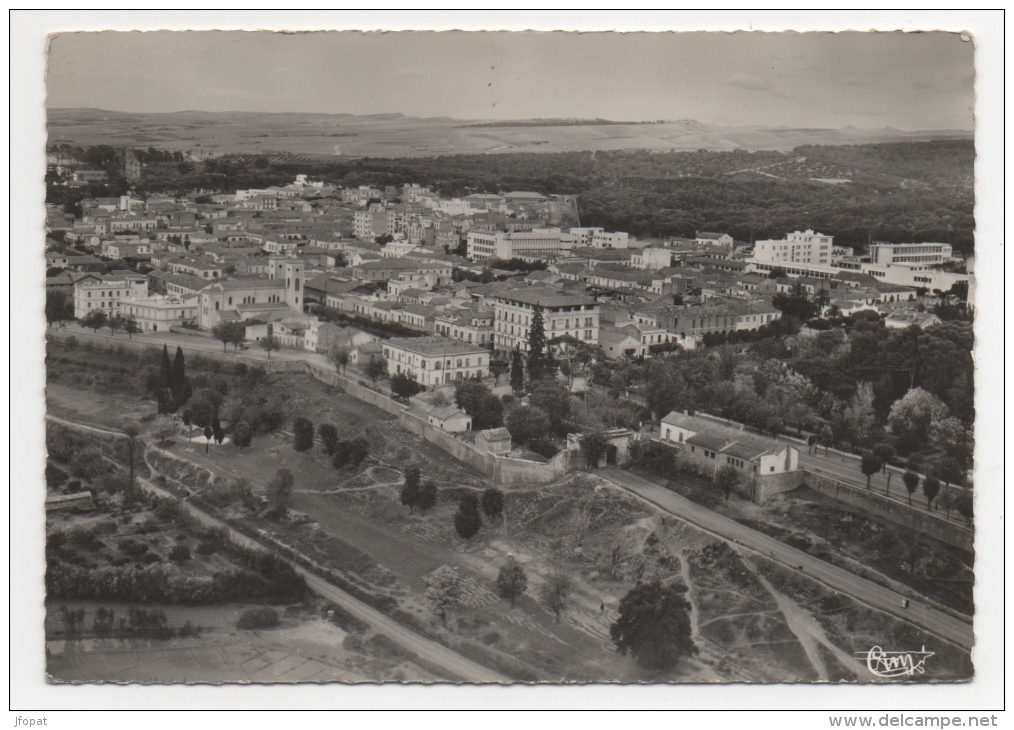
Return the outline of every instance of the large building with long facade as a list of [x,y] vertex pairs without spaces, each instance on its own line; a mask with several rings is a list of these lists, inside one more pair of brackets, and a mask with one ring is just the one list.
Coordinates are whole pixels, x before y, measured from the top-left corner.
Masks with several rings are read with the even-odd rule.
[[506,260],[514,258],[535,257],[556,254],[565,249],[563,235],[559,229],[536,229],[529,231],[481,231],[472,229],[467,233],[467,255],[471,260],[478,261],[495,259]]
[[875,242],[869,246],[871,263],[883,266],[906,263],[928,265],[944,263],[952,260],[952,245],[943,243],[889,243]]

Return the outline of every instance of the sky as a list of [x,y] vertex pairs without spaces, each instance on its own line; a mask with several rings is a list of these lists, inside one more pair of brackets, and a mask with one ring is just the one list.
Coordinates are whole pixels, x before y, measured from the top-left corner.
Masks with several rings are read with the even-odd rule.
[[399,112],[410,116],[491,119],[574,117],[621,120],[690,119],[727,126],[756,125],[806,127],[893,127],[906,130],[974,128],[974,44],[957,33],[854,32],[850,33],[728,33],[402,32],[380,33],[334,32],[300,33],[188,31],[88,32],[58,34],[51,39],[47,80],[48,108],[85,107],[134,112],[213,111],[308,112],[366,114]]

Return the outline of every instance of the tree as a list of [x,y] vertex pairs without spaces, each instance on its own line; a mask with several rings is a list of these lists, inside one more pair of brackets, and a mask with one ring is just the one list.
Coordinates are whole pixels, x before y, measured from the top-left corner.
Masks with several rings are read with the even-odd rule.
[[911,506],[912,500],[912,495],[916,490],[919,484],[919,475],[910,470],[906,470],[901,477],[908,493],[908,501]]
[[765,423],[765,428],[770,434],[771,432],[773,438],[777,439],[779,435],[783,432],[785,425],[783,419],[777,416],[770,416]]
[[58,323],[74,318],[74,309],[73,302],[68,293],[59,289],[51,287],[47,287],[46,294],[45,313],[46,319],[49,324]]
[[209,425],[204,427],[203,434],[205,438],[206,454],[210,453],[209,452],[210,444],[213,438],[214,432],[213,428]]
[[690,615],[691,608],[683,590],[671,585],[663,585],[656,581],[639,585],[629,591],[619,603],[619,618],[610,626],[610,635],[621,655],[625,655],[629,652],[643,668],[655,670],[663,670],[673,668],[681,657],[697,654],[699,650],[693,642]]
[[511,608],[514,608],[516,599],[526,591],[528,582],[526,573],[523,568],[510,554],[507,563],[500,569],[497,579],[497,587],[500,597],[510,600]]
[[312,422],[305,418],[301,417],[297,417],[293,422],[292,426],[293,432],[293,446],[296,451],[301,452],[307,451],[312,448],[314,439],[314,428]]
[[528,375],[529,381],[536,381],[550,374],[550,359],[546,347],[546,338],[545,334],[543,308],[537,304],[533,308],[532,317],[528,335]]
[[134,458],[135,450],[141,430],[140,424],[134,421],[125,421],[122,426],[122,431],[126,435],[128,443],[129,475],[129,482],[127,488],[124,493],[125,502],[132,503],[136,495],[136,488],[134,472]]
[[825,424],[821,429],[818,438],[820,444],[824,446],[825,452],[825,457],[827,456],[828,448],[834,444],[834,432],[829,424]]
[[866,476],[867,482],[867,489],[871,489],[871,477],[882,469],[882,464],[880,459],[874,451],[865,451],[861,456],[861,471]]
[[897,446],[899,451],[906,454],[925,447],[929,444],[933,426],[949,416],[946,405],[936,397],[922,388],[912,388],[901,398],[892,405],[888,419],[891,428],[897,439]]
[[105,311],[93,309],[87,312],[80,320],[82,326],[93,329],[93,333],[97,334],[98,329],[106,325],[108,318]]
[[211,333],[213,337],[223,343],[223,352],[225,352],[228,344],[233,344],[236,349],[245,340],[245,326],[239,322],[233,322],[221,321],[212,328]]
[[267,491],[269,502],[271,506],[270,511],[271,515],[277,519],[286,513],[289,503],[294,484],[294,477],[288,469],[277,469],[276,475],[267,483]]
[[965,518],[968,525],[970,526],[974,515],[973,506],[973,497],[971,491],[965,490],[955,499],[955,507],[959,513]]
[[874,446],[872,450],[881,464],[883,472],[886,473],[890,460],[894,458],[895,454],[893,446],[889,443],[881,442]]
[[933,500],[936,499],[940,492],[941,484],[939,480],[934,476],[927,474],[923,480],[922,486],[923,492],[927,499],[927,505],[928,509],[932,509]]
[[559,436],[564,436],[570,431],[571,409],[571,396],[566,384],[554,381],[542,380],[535,385],[528,400],[529,405],[544,411],[549,418],[551,430]]
[[239,421],[235,426],[231,426],[233,443],[242,450],[244,448],[250,446],[252,437],[252,430],[250,425],[245,421]]
[[216,411],[211,424],[213,437],[217,444],[221,445],[224,440],[225,432],[221,424],[218,413]]
[[124,320],[124,329],[128,335],[128,339],[132,339],[132,335],[141,331],[141,329],[136,319],[133,315],[128,315]]
[[724,495],[727,503],[733,490],[740,484],[741,478],[740,472],[733,466],[727,464],[722,466],[717,470],[715,478],[715,483]]
[[328,350],[328,358],[336,365],[336,370],[340,370],[343,377],[350,360],[350,350],[346,347],[338,345],[332,345]]
[[370,378],[374,386],[376,386],[377,380],[387,375],[388,370],[386,360],[381,356],[371,355],[369,361],[365,364],[364,371],[365,375]]
[[513,438],[520,443],[527,445],[533,440],[543,438],[549,433],[550,421],[546,413],[540,409],[530,406],[522,406],[512,411],[507,417],[505,423]]
[[111,335],[115,335],[116,332],[125,328],[125,320],[118,312],[109,318],[106,325],[109,327]]
[[[186,376],[185,357],[181,346],[177,346],[167,381],[168,388],[170,392],[169,412],[175,412],[191,397],[191,386]],[[216,393],[217,400],[215,407],[216,411],[221,402],[221,395]]]
[[503,426],[503,402],[493,394],[489,388],[481,383],[471,380],[459,381],[455,386],[455,404],[473,418],[473,430],[481,430]]
[[402,398],[409,398],[421,392],[424,388],[410,374],[404,373],[396,373],[390,377],[390,385],[392,393],[396,396]]
[[609,441],[603,432],[599,430],[595,430],[588,433],[583,434],[581,438],[581,450],[584,452],[588,469],[591,470],[598,467],[601,458],[607,451],[610,445]]
[[170,392],[170,385],[172,374],[172,365],[168,354],[167,345],[164,344],[160,359],[159,371],[156,380],[156,388],[160,413],[172,412],[168,408],[171,398],[166,395]]
[[317,425],[317,436],[321,449],[326,455],[330,456],[334,454],[338,443],[338,433],[336,427],[330,424],[322,423]]
[[510,385],[515,392],[523,390],[525,381],[525,372],[523,359],[519,348],[515,348],[512,358],[510,374]]
[[358,467],[368,456],[370,451],[370,444],[364,437],[356,437],[349,441],[347,447],[347,451],[350,462],[354,467]]
[[180,545],[175,545],[169,552],[168,558],[172,561],[178,563],[187,562],[191,560],[191,552],[186,546]]
[[481,505],[483,513],[489,518],[493,519],[504,513],[505,505],[505,500],[504,493],[499,489],[495,487],[488,487],[483,492],[481,499]]
[[438,492],[436,484],[432,480],[428,480],[420,486],[417,499],[416,504],[420,509],[423,514],[429,509],[436,505],[438,496]]
[[475,495],[470,492],[465,494],[460,498],[457,511],[454,517],[454,522],[456,530],[461,537],[467,540],[475,536],[483,524],[479,511],[479,501]]
[[496,359],[491,359],[489,365],[490,373],[494,376],[496,385],[498,385],[500,376],[506,374],[509,369],[508,363],[502,360]]
[[544,606],[554,613],[556,623],[560,623],[560,615],[567,605],[567,600],[572,590],[572,581],[569,575],[560,568],[555,568],[547,577],[539,591],[539,596]]
[[413,513],[418,501],[419,495],[421,474],[418,466],[413,465],[406,468],[404,483],[400,492],[400,503],[410,507],[410,513]]
[[281,345],[270,331],[266,336],[259,341],[260,347],[268,353],[268,358],[270,359],[272,351],[280,350]]
[[223,399],[220,393],[210,388],[202,388],[193,394],[187,403],[188,409],[192,423],[199,427],[210,427],[221,406]]
[[447,615],[459,604],[462,593],[462,581],[456,569],[443,564],[423,580],[426,586],[424,596],[434,613],[440,618],[444,628],[447,628]]
[[159,444],[164,444],[176,434],[178,429],[172,417],[167,415],[161,415],[156,421],[151,434],[158,440]]

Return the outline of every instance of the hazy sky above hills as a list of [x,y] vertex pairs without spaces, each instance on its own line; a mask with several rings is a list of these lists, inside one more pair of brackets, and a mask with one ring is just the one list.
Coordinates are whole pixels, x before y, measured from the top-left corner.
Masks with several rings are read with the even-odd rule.
[[215,111],[315,112],[365,114],[397,112],[413,116],[445,116],[463,119],[517,119],[539,117],[597,117],[620,120],[691,119],[722,125],[784,125],[798,127],[895,127],[901,129],[974,129],[974,46],[954,33],[632,33],[282,33],[204,31],[72,33],[57,35],[51,43],[47,82],[49,107],[89,107],[130,112]]

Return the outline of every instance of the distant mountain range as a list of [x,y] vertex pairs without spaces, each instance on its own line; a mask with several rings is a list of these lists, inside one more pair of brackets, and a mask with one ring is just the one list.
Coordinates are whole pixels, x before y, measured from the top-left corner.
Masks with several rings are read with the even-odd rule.
[[182,150],[205,156],[286,152],[344,157],[403,157],[485,153],[587,151],[642,149],[662,151],[713,150],[789,150],[801,145],[830,145],[974,138],[974,132],[959,130],[904,131],[889,127],[866,129],[849,126],[838,129],[713,125],[686,119],[645,123],[625,123],[599,119],[577,120],[542,119],[502,121],[412,117],[394,113],[364,115],[287,112],[279,113],[186,111],[166,113],[133,113],[84,108],[49,109],[48,126],[50,144],[104,145]]

